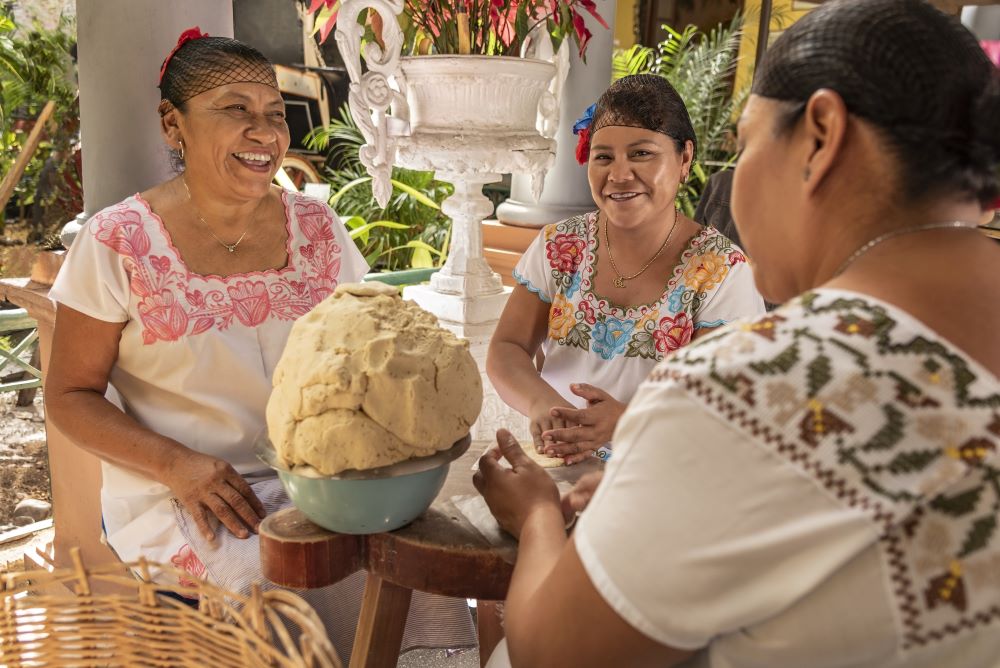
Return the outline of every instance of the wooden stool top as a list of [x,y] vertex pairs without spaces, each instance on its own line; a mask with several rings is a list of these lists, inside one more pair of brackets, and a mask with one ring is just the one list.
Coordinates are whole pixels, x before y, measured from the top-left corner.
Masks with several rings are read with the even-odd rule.
[[[467,453],[452,463],[444,486],[428,510],[409,525],[391,532],[361,536],[333,533],[313,524],[297,509],[289,508],[270,515],[262,521],[259,529],[263,574],[278,585],[296,588],[322,587],[333,583],[362,568],[396,585],[440,595],[502,601],[506,596],[517,552],[517,541],[507,535],[500,545],[491,545],[454,505],[451,498],[478,494],[472,483],[472,467],[491,442],[475,441]],[[583,464],[550,470],[556,480],[574,482],[587,472],[598,470],[602,464],[596,458]]]

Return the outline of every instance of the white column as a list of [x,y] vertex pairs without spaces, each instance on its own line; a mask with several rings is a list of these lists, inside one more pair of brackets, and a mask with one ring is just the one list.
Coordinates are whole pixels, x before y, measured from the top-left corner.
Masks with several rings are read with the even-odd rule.
[[592,17],[584,12],[588,28],[593,34],[586,53],[587,59],[585,64],[571,44],[570,69],[560,100],[560,121],[556,137],[557,145],[555,164],[546,177],[544,190],[537,204],[530,198],[530,177],[516,174],[512,178],[511,197],[497,207],[496,216],[501,222],[524,226],[539,227],[592,210],[594,206],[586,174],[586,168],[576,163],[575,152],[577,138],[572,132],[572,126],[583,113],[607,88],[611,81],[611,66],[616,0],[597,0],[598,11],[611,28],[605,29]]
[[157,86],[160,66],[182,31],[196,25],[211,35],[232,37],[233,33],[232,0],[77,0],[78,62],[83,163],[84,211],[63,230],[64,242],[71,241],[82,222],[101,209],[169,178],[171,171],[168,155],[161,136],[157,108],[160,98]]

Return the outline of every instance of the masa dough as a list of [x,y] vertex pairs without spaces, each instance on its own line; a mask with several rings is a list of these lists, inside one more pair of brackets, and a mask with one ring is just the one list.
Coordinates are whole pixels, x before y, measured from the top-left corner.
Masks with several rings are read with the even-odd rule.
[[295,322],[273,377],[273,390],[266,411],[269,436],[280,459],[288,466],[310,465],[326,476],[345,470],[380,467],[443,450],[468,433],[480,412],[483,395],[479,370],[465,342],[439,326],[435,317],[415,304],[401,299],[395,287],[374,282],[362,284],[342,284],[333,294]]
[[543,468],[555,468],[565,466],[564,458],[550,457],[544,453],[538,453],[535,449],[534,442],[530,441],[521,441],[520,444],[522,449],[528,457]]

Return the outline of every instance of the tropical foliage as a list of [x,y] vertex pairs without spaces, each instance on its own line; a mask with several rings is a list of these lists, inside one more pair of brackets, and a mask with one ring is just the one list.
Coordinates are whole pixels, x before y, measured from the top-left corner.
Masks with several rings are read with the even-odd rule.
[[[567,36],[576,43],[579,53],[583,57],[592,34],[587,28],[582,12],[590,14],[607,30],[608,26],[598,12],[595,0],[406,0],[399,21],[405,36],[404,53],[509,55],[518,56],[529,35],[538,34],[543,28],[556,52]],[[312,0],[307,11],[314,16],[314,33],[319,31],[321,41],[326,39],[338,20],[341,7],[341,0]],[[376,13],[366,18],[373,40],[381,42],[381,19]]]
[[[75,29],[72,23],[64,19],[56,29],[48,30],[36,25],[29,30],[16,27],[9,10],[0,8],[0,173],[7,174],[21,151],[23,143],[46,102],[51,100],[56,103],[54,115],[44,139],[35,152],[14,193],[14,205],[46,208],[58,199],[69,199],[58,209],[79,209],[80,188],[75,166],[73,145],[76,138],[79,115],[74,77],[74,66],[70,54],[75,38]],[[41,181],[46,181],[42,201],[35,201]]]
[[392,175],[393,195],[385,209],[379,207],[372,194],[371,179],[358,157],[360,148],[366,141],[351,117],[348,106],[344,105],[329,126],[317,129],[308,139],[312,148],[328,151],[325,175],[334,190],[330,202],[350,230],[352,237],[375,271],[384,271],[439,266],[445,261],[450,231],[450,220],[440,210],[441,202],[453,192],[452,185],[435,179],[433,173],[395,168]]

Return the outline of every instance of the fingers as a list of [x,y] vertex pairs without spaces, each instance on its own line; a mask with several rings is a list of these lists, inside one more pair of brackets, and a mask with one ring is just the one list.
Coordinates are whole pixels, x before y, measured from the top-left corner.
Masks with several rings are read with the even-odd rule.
[[548,444],[579,443],[589,442],[594,440],[594,430],[588,427],[583,427],[577,426],[560,429],[555,429],[549,430],[543,433],[543,440],[546,444],[546,450],[548,450]]
[[242,520],[224,499],[216,493],[212,493],[206,496],[204,503],[208,508],[232,534],[240,538],[247,538],[249,534]]
[[260,521],[257,511],[251,505],[250,500],[230,485],[226,485],[216,492],[223,499],[239,518],[243,525],[255,531]]
[[227,479],[227,483],[237,491],[249,504],[258,518],[263,519],[266,515],[266,511],[262,503],[253,491],[251,487],[244,478],[234,471],[232,476]]
[[591,450],[585,451],[576,454],[568,455],[563,458],[566,466],[578,464],[589,459],[593,456]]
[[601,389],[586,383],[576,383],[570,385],[570,390],[576,395],[587,400],[590,403],[598,402],[613,399],[611,395]]
[[541,452],[543,447],[542,435],[544,430],[549,428],[549,424],[546,419],[544,426],[541,421],[532,420],[530,426],[530,431],[532,439],[536,452]]
[[515,437],[507,429],[499,429],[496,434],[499,449],[505,459],[516,469],[521,467],[535,465],[524,452]]
[[205,509],[200,502],[196,502],[190,503],[181,501],[182,503],[194,520],[196,525],[203,536],[208,541],[214,540],[214,532],[209,523],[207,514]]
[[591,425],[593,421],[589,412],[587,409],[576,409],[568,407],[553,407],[550,412],[553,417],[570,424],[577,425]]
[[565,442],[555,443],[545,447],[546,454],[557,457],[564,457],[581,454],[588,455],[598,448],[600,445],[593,441],[581,440],[577,442]]

